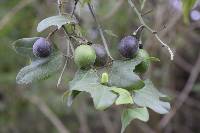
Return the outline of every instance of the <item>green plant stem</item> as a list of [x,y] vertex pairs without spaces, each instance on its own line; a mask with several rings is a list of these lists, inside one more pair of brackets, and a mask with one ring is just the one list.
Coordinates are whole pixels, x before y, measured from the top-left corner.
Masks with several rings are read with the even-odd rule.
[[70,43],[68,40],[67,47],[67,56],[64,58],[66,58],[65,63],[59,78],[57,83],[57,87],[59,87],[60,83],[61,85],[62,78],[66,68],[67,68],[68,60],[70,57],[71,56],[70,51],[70,44],[68,43]]
[[128,0],[129,3],[132,8],[133,8],[137,15],[142,25],[144,25],[145,28],[151,32],[162,45],[163,47],[167,48],[168,52],[169,51],[171,58],[172,61],[174,59],[174,55],[170,47],[166,44],[159,38],[158,33],[147,25],[143,19],[141,14],[137,8],[136,7],[133,1],[132,0]]
[[54,35],[58,30],[59,29],[56,29],[54,30],[48,34],[49,35],[45,38],[48,40],[50,39],[50,37]]
[[114,60],[110,53],[107,42],[104,35],[103,31],[99,22],[97,19],[97,18],[94,11],[93,10],[93,9],[90,3],[88,3],[88,7],[95,22],[97,26],[102,40],[107,53],[111,60]]
[[69,42],[70,47],[72,51],[72,57],[74,55],[75,49],[71,41],[71,38],[66,28],[64,27],[66,26],[62,26],[63,29]]

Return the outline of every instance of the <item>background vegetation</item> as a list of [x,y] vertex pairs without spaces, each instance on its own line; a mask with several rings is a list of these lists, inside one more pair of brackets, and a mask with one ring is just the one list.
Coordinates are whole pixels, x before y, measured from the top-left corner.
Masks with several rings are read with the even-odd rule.
[[[58,89],[56,86],[59,73],[43,82],[38,82],[32,85],[26,86],[20,86],[16,84],[15,77],[20,68],[28,64],[29,60],[15,53],[10,46],[12,42],[20,38],[35,36],[46,36],[48,32],[40,34],[36,32],[37,23],[48,16],[57,15],[56,0],[1,0],[0,3],[0,100],[0,133],[57,133],[65,133],[69,131],[73,133],[116,133],[120,131],[120,121],[119,108],[114,106],[110,109],[104,112],[96,111],[93,107],[91,99],[86,95],[82,95],[76,99],[75,103],[72,108],[67,107],[66,103],[62,103],[62,95],[67,88],[68,81],[72,79],[75,71],[73,63],[67,69],[61,86]],[[153,56],[158,57],[161,61],[153,64],[145,76],[152,79],[161,92],[164,92],[173,98],[172,103],[175,109],[169,114],[174,114],[167,124],[166,121],[170,115],[161,116],[153,112],[150,115],[150,121],[147,123],[143,123],[136,120],[132,123],[126,131],[128,133],[136,132],[137,133],[152,133],[156,132],[169,133],[196,133],[200,132],[199,124],[200,120],[199,109],[200,111],[200,85],[199,81],[200,55],[199,21],[193,22],[191,19],[187,21],[188,15],[185,11],[188,6],[184,7],[184,16],[181,7],[174,6],[169,2],[172,0],[150,0],[146,2],[143,11],[145,21],[154,29],[159,32],[159,36],[174,50],[175,56],[174,61],[171,61],[168,53],[150,33],[146,32],[143,37],[144,48]],[[118,58],[117,45],[121,38],[132,33],[140,24],[136,15],[126,0],[94,0],[95,8],[100,21],[107,33],[112,29],[112,33],[106,35],[112,54]],[[77,14],[80,15],[81,24],[85,33],[89,39],[97,43],[101,43],[100,37],[96,26],[86,7],[79,6]],[[57,43],[64,43],[62,32],[55,37]],[[142,5],[139,0],[136,1],[138,8]],[[196,9],[200,11],[198,5]]]

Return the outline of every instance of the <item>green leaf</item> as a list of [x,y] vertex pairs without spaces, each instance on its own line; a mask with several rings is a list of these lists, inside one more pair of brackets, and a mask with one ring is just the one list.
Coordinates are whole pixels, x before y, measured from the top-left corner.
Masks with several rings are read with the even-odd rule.
[[23,55],[24,56],[31,57],[29,58],[34,58],[35,56],[33,54],[32,49],[33,45],[38,38],[39,40],[39,37],[34,37],[32,38],[24,38],[17,40],[14,42],[12,44],[13,49],[19,54]]
[[17,83],[20,84],[28,84],[38,80],[46,79],[47,78],[56,72],[61,68],[63,60],[63,56],[60,53],[56,52],[58,53],[53,53],[50,57],[46,58],[39,58],[36,60],[35,60],[29,65],[21,69],[16,78]]
[[166,102],[160,100],[160,98],[165,97],[167,96],[161,93],[155,88],[153,84],[150,80],[146,80],[145,82],[145,86],[142,89],[135,91],[134,97],[133,99],[136,104],[143,107],[148,107],[155,111],[156,112],[161,114],[165,114],[169,112],[170,108],[170,103]]
[[133,72],[133,71],[137,65],[141,63],[144,60],[136,58],[135,59],[124,61],[114,61],[111,69],[110,80],[110,84],[119,88],[123,88],[131,90],[137,89],[141,89],[144,85],[144,83],[137,74]]
[[129,91],[126,90],[121,88],[117,88],[113,87],[112,89],[111,87],[111,90],[119,95],[119,96],[116,101],[115,103],[116,105],[127,104],[133,104],[133,100],[131,94],[130,95]]
[[128,109],[125,109],[122,113],[121,120],[122,126],[121,133],[122,133],[124,132],[126,127],[129,125],[132,120],[137,119],[141,120],[142,121],[147,122],[149,119],[149,115],[148,111],[146,107],[142,108]]
[[89,93],[93,99],[94,104],[96,109],[103,110],[112,105],[115,101],[117,97],[117,95],[110,91],[110,87],[106,86],[103,85],[99,83],[99,77],[98,77],[96,72],[95,71],[91,69],[92,70],[80,70],[76,73],[74,78],[69,84],[70,90],[83,91]]
[[189,19],[189,14],[192,8],[196,2],[196,0],[182,0],[183,4],[183,8],[184,22],[187,23],[188,23]]
[[58,16],[54,16],[47,18],[43,20],[38,24],[37,29],[38,32],[42,32],[43,31],[51,26],[57,26],[58,29],[60,29],[63,25],[68,24],[75,24],[77,23],[76,19],[69,16],[65,16],[59,15]]
[[112,30],[104,30],[105,33],[109,35],[117,38],[118,36],[115,34],[114,34]]

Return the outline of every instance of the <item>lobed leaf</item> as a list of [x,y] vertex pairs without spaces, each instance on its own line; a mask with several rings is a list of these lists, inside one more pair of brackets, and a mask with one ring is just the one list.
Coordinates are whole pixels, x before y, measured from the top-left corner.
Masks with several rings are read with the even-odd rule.
[[126,90],[121,88],[112,87],[111,90],[119,95],[120,96],[116,99],[115,103],[116,105],[127,104],[133,104],[133,100],[131,94],[130,95],[129,91]]
[[96,72],[92,69],[88,71],[86,70],[80,70],[76,73],[74,78],[69,84],[70,90],[75,91],[83,91],[89,93],[93,99],[94,104],[96,109],[103,110],[112,105],[115,101],[117,97],[118,96],[110,91],[110,87],[106,86],[103,85],[99,83],[99,77],[98,77]]
[[142,108],[128,109],[126,109],[122,112],[121,121],[122,125],[121,132],[122,133],[124,132],[126,127],[129,125],[132,120],[137,119],[141,120],[142,121],[147,122],[149,119],[149,115],[148,111],[146,107]]
[[162,101],[159,99],[167,96],[161,93],[155,88],[153,84],[150,80],[146,80],[145,83],[145,84],[144,88],[143,88],[139,90],[135,91],[134,98],[135,99],[133,99],[136,104],[143,107],[148,107],[155,111],[156,112],[161,114],[165,114],[169,112],[170,108],[170,104],[171,103]]
[[124,61],[114,61],[111,69],[110,80],[110,84],[119,88],[123,88],[132,90],[137,89],[141,89],[144,85],[144,83],[137,74],[133,72],[133,71],[137,65],[141,63],[144,60],[136,58],[135,59]]

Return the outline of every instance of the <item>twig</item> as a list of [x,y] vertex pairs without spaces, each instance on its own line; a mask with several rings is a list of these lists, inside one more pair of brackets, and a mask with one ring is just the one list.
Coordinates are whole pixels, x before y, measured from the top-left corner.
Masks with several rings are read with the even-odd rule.
[[23,0],[19,3],[5,15],[0,21],[0,30],[1,30],[6,26],[4,25],[8,24],[9,21],[13,18],[14,18],[15,14],[28,5],[32,2],[36,0]]
[[60,120],[51,110],[42,99],[37,96],[34,96],[26,98],[30,100],[29,101],[38,107],[41,111],[50,121],[57,129],[59,133],[70,133],[68,130]]
[[63,12],[62,8],[63,4],[62,0],[57,0],[58,9],[59,15],[62,15],[62,10]]
[[69,42],[70,47],[72,51],[72,55],[74,55],[75,49],[72,43],[71,38],[66,28],[64,27],[66,26],[62,26],[63,29]]
[[68,43],[70,43],[68,39],[67,42],[68,40],[67,47],[67,56],[65,57],[66,59],[65,63],[59,78],[57,83],[57,87],[59,87],[60,83],[61,85],[62,78],[68,63],[68,58],[71,56],[70,51],[70,44]]
[[197,79],[200,72],[200,53],[197,60],[197,61],[194,67],[191,72],[190,76],[183,90],[177,99],[177,100],[174,105],[174,107],[170,112],[170,113],[163,118],[160,122],[159,124],[159,128],[161,128],[161,129],[165,127],[166,127],[166,125],[170,122],[173,117],[184,103],[187,99],[189,94],[192,90],[194,84]]
[[141,14],[141,16],[144,16],[152,12],[154,10],[152,9],[149,10]]
[[55,34],[58,30],[59,29],[56,29],[54,30],[48,34],[48,36],[46,38],[48,41],[50,37]]
[[105,39],[103,31],[99,22],[97,19],[96,15],[90,3],[88,3],[88,7],[93,18],[97,26],[100,33],[101,38],[102,40],[107,53],[111,60],[114,60],[110,53],[109,48],[108,50],[108,45],[106,39]]
[[174,55],[172,51],[169,46],[162,41],[159,37],[157,32],[149,27],[144,21],[141,14],[136,7],[133,1],[132,0],[128,0],[128,1],[131,6],[135,11],[142,25],[144,25],[146,29],[150,31],[162,45],[163,47],[167,48],[168,52],[169,51],[171,58],[172,61],[174,59]]
[[76,8],[76,7],[79,1],[80,0],[73,0],[75,1],[73,9],[71,15],[72,18],[75,12]]

